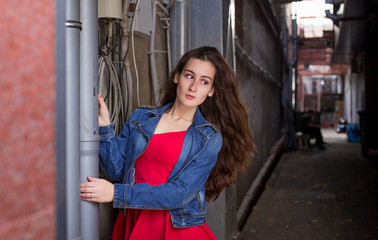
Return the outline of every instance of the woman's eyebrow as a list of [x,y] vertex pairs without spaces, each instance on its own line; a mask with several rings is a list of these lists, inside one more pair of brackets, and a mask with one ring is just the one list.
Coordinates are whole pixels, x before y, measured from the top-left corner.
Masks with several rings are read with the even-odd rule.
[[[208,78],[209,80],[213,81],[211,77],[204,75],[200,76],[203,78]],[[187,71],[193,74],[194,75],[196,75],[195,72],[189,69],[185,69],[185,71]]]

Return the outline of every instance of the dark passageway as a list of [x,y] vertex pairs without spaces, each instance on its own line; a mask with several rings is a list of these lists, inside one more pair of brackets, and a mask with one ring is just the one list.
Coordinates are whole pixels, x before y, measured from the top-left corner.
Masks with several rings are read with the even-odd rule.
[[378,151],[371,152],[369,159],[362,157],[359,143],[349,143],[345,134],[337,134],[332,128],[322,129],[327,145],[327,150],[321,152],[313,145],[310,149],[286,152],[282,157],[268,181],[265,189],[249,217],[238,239],[271,240],[318,240],[322,239],[326,240],[339,239],[347,240],[370,239],[378,239]]

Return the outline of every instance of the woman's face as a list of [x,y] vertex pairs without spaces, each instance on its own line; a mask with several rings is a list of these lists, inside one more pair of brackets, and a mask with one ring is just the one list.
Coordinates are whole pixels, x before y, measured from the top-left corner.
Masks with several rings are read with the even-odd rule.
[[177,89],[177,94],[176,101],[188,107],[196,107],[203,103],[208,96],[211,97],[214,93],[213,83],[216,70],[214,66],[211,62],[197,59],[191,58],[186,64],[182,71],[180,75],[178,74],[175,75],[174,82],[178,84]]

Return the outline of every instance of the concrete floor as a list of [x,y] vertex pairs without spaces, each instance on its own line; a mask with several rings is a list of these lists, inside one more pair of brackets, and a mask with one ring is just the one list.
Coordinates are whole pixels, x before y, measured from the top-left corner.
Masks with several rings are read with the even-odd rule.
[[267,183],[266,188],[258,200],[239,235],[237,240],[327,240],[340,239],[345,240],[378,239],[378,151],[370,151],[371,156],[368,160],[362,156],[359,143],[349,143],[345,134],[338,134],[332,129],[321,129],[326,143],[327,150],[321,151],[312,143],[311,149],[292,151],[284,153]]

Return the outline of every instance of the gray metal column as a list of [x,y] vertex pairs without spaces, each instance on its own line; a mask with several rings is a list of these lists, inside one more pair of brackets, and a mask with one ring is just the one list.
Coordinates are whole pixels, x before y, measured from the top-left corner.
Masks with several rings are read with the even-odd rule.
[[80,17],[80,5],[78,0],[67,0],[66,3],[66,84],[66,145],[66,189],[67,193],[66,197],[67,201],[67,239],[80,239],[80,191],[79,187],[80,181],[80,124],[80,110],[79,105],[80,97],[79,93],[80,85],[80,32],[81,28]]
[[66,163],[66,138],[67,140],[66,132],[67,128],[66,123],[66,50],[66,29],[65,25],[66,19],[66,2],[63,0],[57,0],[55,3],[55,25],[56,29],[55,54],[56,88],[55,86],[56,100],[55,140],[56,148],[56,182],[55,184],[56,188],[55,192],[56,196],[56,240],[67,240],[67,208],[68,210],[67,202]]
[[[205,1],[201,0],[176,0],[171,8],[170,14],[171,22],[171,48],[172,64],[171,69],[173,69],[182,55],[189,50],[198,47],[206,45],[216,47],[220,52],[224,54],[224,38],[228,41],[226,45],[228,47],[227,57],[231,60],[230,65],[234,63],[233,32],[234,2],[233,0],[209,0]],[[219,240],[231,239],[237,230],[236,217],[236,188],[230,187],[221,193],[218,199],[214,202],[207,203],[207,207],[206,222]],[[226,33],[223,31],[224,27],[228,30]],[[229,33],[228,37],[223,35]]]
[[[296,85],[296,75],[293,76],[292,72],[293,68],[295,68],[295,74],[297,74],[297,67],[296,69],[297,63],[297,37],[298,39],[297,32],[297,16],[294,16],[296,17],[292,19],[292,37],[293,53],[292,60],[289,67],[289,74],[288,72],[289,78],[289,86],[288,99],[290,99],[290,106],[292,106],[291,101],[292,103],[292,88],[293,78],[294,76],[295,83]],[[295,96],[295,104],[294,108],[296,111],[297,97],[298,96]],[[297,93],[297,86],[295,86],[295,93]]]
[[228,21],[228,16],[224,16],[223,11],[223,1],[215,0],[191,0],[190,17],[190,32],[189,49],[192,49],[206,45],[216,47],[223,55],[223,21]]
[[[83,182],[87,181],[87,176],[95,177],[99,177],[99,159],[98,155],[99,149],[98,120],[98,104],[97,100],[98,86],[98,61],[98,4],[97,0],[80,0],[80,16],[83,27],[80,38],[80,128],[80,181]],[[82,238],[85,240],[99,240],[99,204],[81,201],[81,226]]]
[[176,65],[183,54],[189,50],[189,41],[190,31],[189,27],[190,17],[190,0],[175,0],[173,5],[170,9],[171,29],[170,27],[171,43],[171,63],[173,65],[168,67],[173,70]]
[[[232,45],[233,40],[232,37],[233,28],[231,19],[234,14],[234,1],[224,0],[209,0],[205,1],[201,0],[190,0],[190,28],[189,49],[192,49],[206,45],[216,47],[225,56],[224,40],[229,41],[230,45],[228,58],[232,61],[234,60]],[[217,239],[222,240],[232,239],[237,230],[236,211],[236,188],[232,186],[223,191],[215,202],[207,202],[207,207],[206,222],[210,227]],[[234,65],[231,61],[230,65]]]

